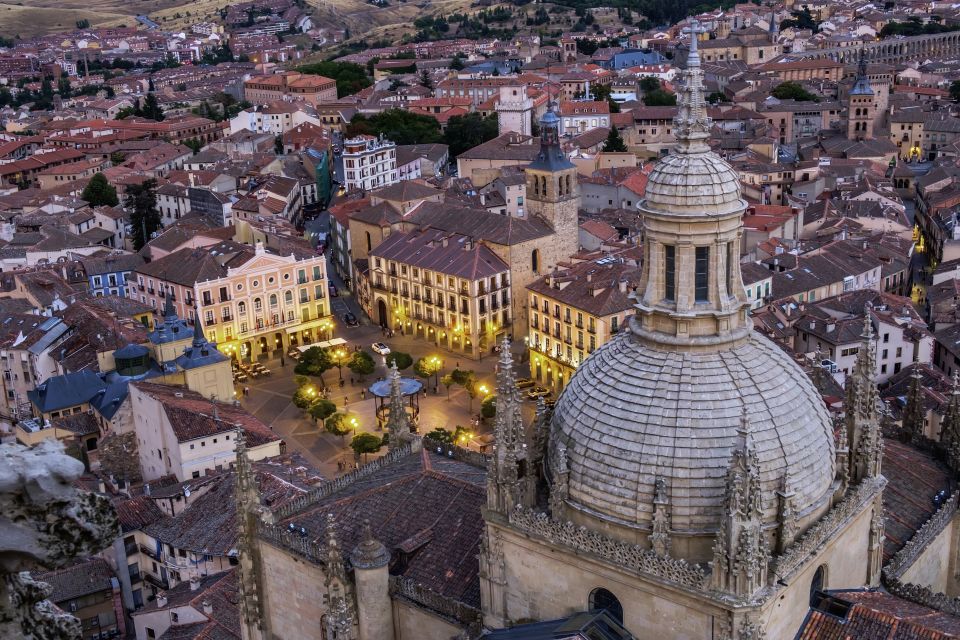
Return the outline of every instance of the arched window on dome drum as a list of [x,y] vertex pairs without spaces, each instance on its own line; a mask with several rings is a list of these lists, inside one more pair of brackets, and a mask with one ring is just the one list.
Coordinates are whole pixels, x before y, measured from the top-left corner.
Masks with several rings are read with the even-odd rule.
[[602,588],[596,588],[589,594],[589,611],[607,611],[615,620],[621,624],[623,623],[623,608],[620,602],[613,593],[606,589]]
[[709,302],[709,247],[695,247],[695,302]]
[[673,301],[675,297],[675,280],[676,276],[675,269],[675,247],[671,245],[664,246],[664,300]]
[[734,291],[734,282],[735,262],[737,258],[734,248],[734,242],[727,242],[726,287],[728,296],[733,296],[737,294]]
[[811,582],[809,595],[810,597],[810,606],[815,606],[817,598],[817,593],[823,590],[825,585],[826,571],[826,565],[821,565],[817,569]]

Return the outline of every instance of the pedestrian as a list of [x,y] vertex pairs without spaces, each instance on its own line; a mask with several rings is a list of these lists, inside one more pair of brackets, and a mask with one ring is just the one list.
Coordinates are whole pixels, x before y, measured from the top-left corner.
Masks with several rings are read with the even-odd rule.
[[351,376],[350,378],[350,385],[353,386],[354,384],[354,380]]
[[459,369],[459,361],[456,361],[455,364],[455,368],[458,369]]
[[250,391],[248,386],[245,386],[243,392],[244,396],[249,396],[249,391]]
[[349,401],[347,396],[345,394],[344,399],[344,407],[348,406]]
[[343,388],[345,384],[344,380],[342,379],[340,379],[339,384],[340,387]]
[[362,389],[361,392],[361,400],[365,400],[365,390]]

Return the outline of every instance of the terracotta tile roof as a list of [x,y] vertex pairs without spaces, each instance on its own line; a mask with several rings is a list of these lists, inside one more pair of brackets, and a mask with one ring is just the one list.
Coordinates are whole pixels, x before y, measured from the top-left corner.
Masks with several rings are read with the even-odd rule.
[[481,243],[473,242],[463,235],[428,228],[424,230],[405,233],[393,233],[369,254],[373,257],[378,257],[388,261],[394,261],[420,268],[470,280],[486,278],[509,271],[509,266],[489,248]]
[[535,216],[523,219],[465,207],[452,206],[446,203],[432,202],[427,201],[418,206],[408,217],[409,221],[423,225],[431,226],[440,229],[464,234],[475,239],[501,245],[513,245],[552,235],[554,231],[547,222]]
[[[255,447],[281,439],[266,425],[253,415],[242,408],[229,403],[213,402],[200,394],[185,388],[161,384],[155,384],[141,381],[132,383],[138,390],[148,395],[161,403],[179,442],[183,442],[234,431],[241,425],[246,435],[248,446]],[[214,416],[214,404],[217,410]]]
[[33,574],[36,580],[50,584],[53,590],[49,598],[53,603],[61,603],[88,595],[99,593],[103,591],[112,590],[111,580],[114,576],[113,572],[107,562],[101,558],[95,557],[53,571]]
[[[599,264],[595,262],[583,262],[566,269],[557,270],[552,274],[539,279],[527,286],[528,290],[598,317],[606,316],[631,309],[635,303],[627,297],[633,284],[639,280],[640,271],[635,267],[617,262],[609,264]],[[626,281],[627,285],[623,291],[619,285],[620,281]]]
[[[184,607],[191,607],[196,610],[198,616],[189,616],[205,618],[206,621],[172,626],[161,636],[159,640],[239,640],[241,636],[240,613],[239,607],[240,597],[237,570],[233,569],[225,572],[201,577],[198,590],[192,590],[190,582],[184,581],[165,592],[167,601],[164,607],[158,607],[156,599],[131,615],[161,611],[169,611]],[[204,601],[212,606],[212,612],[209,616],[204,613]]]
[[144,265],[137,267],[135,272],[192,288],[196,282],[221,278],[227,274],[227,267],[241,264],[254,255],[252,247],[229,241],[224,241],[210,246],[199,248],[183,248]]
[[153,523],[168,517],[156,504],[155,499],[149,496],[142,495],[137,497],[115,501],[114,505],[121,527],[122,532],[141,530]]
[[292,522],[306,529],[313,540],[324,543],[327,513],[335,516],[335,532],[342,549],[349,552],[359,543],[364,519],[370,519],[373,534],[391,553],[391,574],[401,575],[445,596],[475,607],[481,606],[477,558],[484,525],[480,511],[486,501],[485,470],[422,450],[388,465],[279,523],[282,527]]
[[830,591],[809,613],[796,637],[797,640],[936,640],[960,637],[960,619],[884,592],[883,591]]

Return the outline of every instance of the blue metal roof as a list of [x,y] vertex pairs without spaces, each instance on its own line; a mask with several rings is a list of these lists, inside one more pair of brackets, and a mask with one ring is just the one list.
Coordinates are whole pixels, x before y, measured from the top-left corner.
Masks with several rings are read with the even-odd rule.
[[[400,379],[400,389],[402,397],[411,396],[421,391],[423,387],[423,383],[416,379],[407,377],[404,377]],[[379,381],[370,386],[370,391],[374,396],[382,398],[390,397],[391,390],[390,379]]]

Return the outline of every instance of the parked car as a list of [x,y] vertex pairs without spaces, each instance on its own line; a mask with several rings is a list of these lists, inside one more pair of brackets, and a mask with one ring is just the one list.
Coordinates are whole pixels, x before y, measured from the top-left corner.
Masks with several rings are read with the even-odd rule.
[[385,344],[381,342],[373,343],[371,347],[373,351],[383,356],[389,355],[391,352],[390,348]]
[[530,400],[535,400],[540,397],[547,397],[551,395],[551,392],[547,389],[543,387],[539,386],[534,386],[531,390],[527,392],[526,397]]
[[516,386],[518,390],[528,389],[536,385],[533,379],[527,378],[520,378],[515,381]]
[[332,297],[338,297],[339,293],[337,288],[335,284],[329,282],[328,287],[329,295]]
[[355,315],[347,311],[342,317],[343,322],[350,327],[355,327],[359,325],[359,323]]

